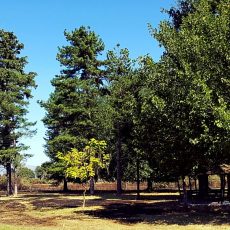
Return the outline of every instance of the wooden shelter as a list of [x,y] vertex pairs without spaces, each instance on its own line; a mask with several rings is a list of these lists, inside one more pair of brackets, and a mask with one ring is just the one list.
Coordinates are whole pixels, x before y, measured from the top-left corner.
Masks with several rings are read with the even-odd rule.
[[[188,178],[187,183],[185,177],[183,178],[181,182],[178,180],[178,187],[180,194],[183,198],[183,200],[187,200],[187,195],[190,200],[193,196],[197,196],[202,199],[208,199],[212,198],[220,200],[222,203],[226,198],[230,201],[230,165],[226,164],[221,164],[213,169],[201,174],[186,177]],[[211,175],[218,175],[220,178],[220,183],[216,183],[221,186],[209,188],[210,183],[210,179],[209,176],[213,176]],[[189,190],[187,190],[187,189],[189,185]]]
[[228,164],[222,164],[212,170],[207,172],[208,175],[219,175],[220,177],[221,184],[220,188],[221,200],[224,200],[225,197],[226,187],[227,184],[227,198],[230,199],[230,165]]

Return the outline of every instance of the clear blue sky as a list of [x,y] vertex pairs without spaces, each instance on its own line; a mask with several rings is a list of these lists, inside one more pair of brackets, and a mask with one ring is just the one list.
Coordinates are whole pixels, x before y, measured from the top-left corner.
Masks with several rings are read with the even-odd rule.
[[162,52],[157,43],[150,35],[146,24],[149,23],[156,29],[160,21],[167,18],[167,14],[161,13],[162,8],[168,9],[175,4],[175,0],[74,0],[10,0],[10,1],[1,1],[0,28],[8,31],[12,31],[25,46],[22,55],[27,56],[29,64],[28,64],[25,71],[32,71],[38,74],[36,81],[38,87],[33,93],[34,97],[30,102],[28,118],[32,121],[37,121],[37,134],[32,138],[23,140],[31,149],[27,151],[35,156],[27,160],[27,164],[36,166],[49,159],[44,154],[43,144],[44,146],[45,128],[41,121],[45,113],[37,103],[37,100],[46,100],[49,96],[52,90],[50,81],[60,70],[59,64],[56,60],[56,55],[58,51],[57,47],[65,45],[66,43],[63,33],[65,29],[70,31],[83,25],[88,26],[100,36],[105,44],[106,50],[113,49],[118,42],[122,48],[128,48],[132,58],[134,58],[149,53],[155,60],[159,59]]

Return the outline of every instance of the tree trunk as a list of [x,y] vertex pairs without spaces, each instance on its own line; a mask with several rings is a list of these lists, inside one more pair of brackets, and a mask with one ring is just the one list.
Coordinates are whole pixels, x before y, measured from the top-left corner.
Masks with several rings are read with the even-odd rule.
[[68,192],[68,185],[67,180],[68,179],[64,178],[63,183],[63,190],[64,192]]
[[178,191],[181,199],[181,193],[180,182],[180,178],[178,178],[177,183]]
[[7,163],[6,167],[7,177],[7,196],[9,196],[13,194],[12,187],[12,174],[11,167],[11,163]]
[[188,206],[188,199],[187,194],[186,183],[184,175],[182,178],[183,184],[183,199],[184,207],[187,208]]
[[224,200],[225,190],[225,175],[220,175],[221,183],[221,204]]
[[18,181],[17,174],[17,170],[15,167],[14,172],[14,196],[17,196],[18,194],[18,184],[17,179]]
[[199,184],[199,196],[200,198],[204,198],[208,196],[208,175],[204,174],[198,176]]
[[228,191],[227,196],[229,200],[230,198],[230,174],[227,174],[227,181]]
[[118,125],[118,130],[116,131],[118,131],[116,147],[116,160],[117,166],[116,164],[117,172],[117,195],[121,195],[122,191],[122,177],[121,160],[121,141],[120,132],[120,128]]
[[192,186],[191,177],[189,175],[189,187],[191,193],[192,191]]
[[94,178],[92,177],[90,177],[90,195],[94,195]]
[[84,188],[83,193],[83,208],[85,208],[85,204],[86,202],[85,196],[87,188],[88,187],[84,184],[82,184],[83,188]]
[[196,196],[198,192],[197,185],[197,179],[196,176],[194,180],[195,186],[195,190]]
[[140,161],[138,157],[137,159],[137,200],[141,199],[140,198]]
[[147,178],[147,190],[148,192],[152,192],[153,190],[153,182],[151,178],[149,178],[151,177]]

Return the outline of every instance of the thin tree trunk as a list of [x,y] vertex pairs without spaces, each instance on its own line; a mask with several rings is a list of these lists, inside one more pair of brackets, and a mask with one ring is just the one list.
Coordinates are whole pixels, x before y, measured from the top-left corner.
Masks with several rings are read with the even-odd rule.
[[[14,196],[17,196],[18,194],[18,182],[17,167],[17,162],[15,162],[14,169]],[[14,138],[13,144],[16,149],[16,141]]]
[[116,164],[117,168],[117,195],[121,195],[122,191],[122,177],[121,160],[121,145],[120,128],[118,124],[118,131],[117,129],[118,135],[117,135],[116,152],[116,160],[117,166]]
[[66,178],[64,178],[63,183],[63,190],[64,192],[68,192],[68,183]]
[[152,192],[153,190],[153,182],[151,178],[149,178],[151,177],[147,178],[147,190],[148,192]]
[[230,174],[227,174],[227,181],[228,191],[227,196],[229,200],[230,198]]
[[223,202],[225,193],[225,175],[220,175],[221,183],[221,204]]
[[7,178],[7,196],[9,196],[13,194],[12,187],[12,174],[11,167],[11,163],[8,162],[6,166]]
[[192,187],[191,178],[189,175],[189,185],[190,191],[192,191]]
[[84,184],[82,184],[83,188],[84,188],[83,193],[83,208],[85,208],[85,204],[86,202],[85,196],[87,189],[86,185]]
[[189,181],[189,188],[188,199],[192,199],[192,194],[193,196],[192,191],[192,186],[191,177],[190,176],[188,177]]
[[184,175],[182,178],[183,184],[183,199],[184,207],[186,207],[187,209],[188,205],[188,201],[187,194],[186,183]]
[[90,177],[90,195],[94,195],[94,178],[92,177]]
[[181,199],[181,194],[180,183],[180,179],[178,178],[177,182],[178,190],[180,197]]
[[195,184],[195,190],[196,196],[198,192],[197,185],[197,179],[196,176],[194,180]]
[[138,156],[137,158],[137,200],[141,199],[140,198],[140,161]]
[[17,170],[15,167],[14,172],[14,196],[17,196],[18,194],[18,184],[17,179],[18,181],[17,174]]

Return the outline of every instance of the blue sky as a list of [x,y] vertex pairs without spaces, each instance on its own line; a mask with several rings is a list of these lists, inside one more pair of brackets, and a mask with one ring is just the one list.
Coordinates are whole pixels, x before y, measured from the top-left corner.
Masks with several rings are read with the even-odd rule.
[[159,59],[162,52],[157,43],[150,35],[146,23],[150,23],[154,28],[158,27],[160,21],[167,18],[167,14],[161,13],[162,8],[168,9],[176,4],[174,0],[90,0],[38,0],[36,1],[26,0],[1,1],[0,28],[8,31],[12,31],[25,46],[22,55],[28,57],[28,64],[25,71],[32,71],[37,73],[36,82],[38,86],[33,93],[34,97],[30,102],[28,118],[32,121],[37,121],[37,134],[32,138],[28,138],[22,141],[31,147],[28,152],[34,156],[27,160],[27,164],[36,166],[48,160],[44,153],[43,144],[44,146],[45,128],[40,120],[44,117],[44,110],[37,104],[37,100],[46,100],[49,96],[52,90],[50,81],[55,75],[59,74],[61,68],[59,64],[56,60],[57,48],[66,44],[66,42],[63,34],[64,30],[70,31],[81,26],[88,26],[100,36],[105,44],[105,50],[112,50],[118,42],[122,48],[128,48],[131,56],[133,58],[149,53],[155,60]]

